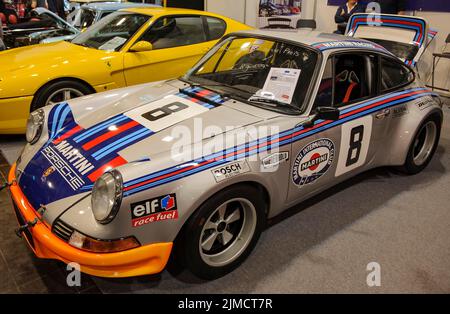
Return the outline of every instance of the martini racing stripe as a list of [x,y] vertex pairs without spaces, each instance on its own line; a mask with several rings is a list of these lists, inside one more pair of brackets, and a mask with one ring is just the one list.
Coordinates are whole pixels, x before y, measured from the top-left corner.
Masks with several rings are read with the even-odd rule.
[[61,103],[54,106],[51,110],[49,114],[48,120],[49,138],[54,139],[66,124],[73,121],[73,116],[70,107],[67,103]]
[[129,118],[123,115],[119,115],[97,125],[93,127],[88,129],[84,132],[74,138],[74,141],[77,143],[87,139],[87,138],[96,134],[103,131],[108,130],[109,127],[121,122],[125,120],[130,120]]
[[109,144],[98,150],[94,153],[92,155],[97,161],[108,155],[117,151],[122,147],[128,145],[132,145],[131,143],[135,142],[144,137],[152,135],[154,133],[150,130],[143,127],[138,130]]
[[[206,99],[218,105],[222,104],[225,101],[220,94],[215,93],[212,91],[199,87],[195,86],[197,87],[187,87],[180,91],[180,93],[176,94],[178,96],[200,104],[206,108],[211,109],[215,107],[213,104],[206,102],[191,96],[187,94],[186,93],[193,94],[198,97]],[[184,90],[185,93],[183,93]]]
[[381,109],[394,106],[415,99],[425,96],[435,94],[424,88],[415,88],[382,97],[342,110],[339,121],[317,121],[313,128],[304,129],[302,126],[291,129],[270,137],[265,140],[261,139],[222,151],[191,162],[168,168],[158,172],[129,181],[124,184],[124,196],[128,196],[150,188],[174,181],[193,174],[221,165],[230,161],[239,159],[263,152],[280,146],[289,144],[296,141],[327,129],[358,118],[363,115],[366,115]]
[[89,150],[96,146],[113,137],[127,130],[139,125],[139,123],[135,121],[131,121],[120,126],[115,129],[100,136],[99,136],[83,145],[82,148],[85,150]]

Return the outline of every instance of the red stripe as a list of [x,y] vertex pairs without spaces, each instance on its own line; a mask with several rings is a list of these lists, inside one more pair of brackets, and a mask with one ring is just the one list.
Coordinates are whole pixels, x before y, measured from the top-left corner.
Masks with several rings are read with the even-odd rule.
[[196,93],[198,94],[196,95],[201,96],[206,96],[212,94],[212,92],[208,90],[202,90]]
[[120,156],[117,157],[113,159],[109,162],[90,174],[88,177],[89,178],[91,182],[95,182],[97,179],[99,177],[105,172],[126,163],[126,160],[124,159]]
[[[282,141],[291,137],[294,137],[303,133],[309,132],[326,124],[330,123],[330,121],[324,121],[309,129],[305,129],[292,134],[287,135],[283,137],[279,138],[260,144],[253,145],[253,146],[229,153],[219,158],[210,159],[193,166],[186,167],[170,173],[157,177],[153,178],[137,184],[124,188],[125,192],[126,191],[148,184],[177,174],[183,172],[188,171],[194,168],[202,166],[213,161],[222,160],[230,157],[234,155],[238,155],[244,152],[250,151],[254,149],[270,145],[274,143]],[[340,116],[340,118],[343,118],[385,103],[389,102],[405,97],[411,96],[417,94],[426,92],[423,90],[396,96],[355,110]]]
[[131,121],[121,126],[115,130],[111,131],[108,132],[83,145],[82,148],[87,151],[88,150],[105,141],[123,132],[139,124],[139,123],[135,121]]
[[76,133],[82,130],[83,130],[83,128],[79,126],[76,126],[65,133],[57,139],[53,141],[53,144],[57,144],[66,139],[70,137]]

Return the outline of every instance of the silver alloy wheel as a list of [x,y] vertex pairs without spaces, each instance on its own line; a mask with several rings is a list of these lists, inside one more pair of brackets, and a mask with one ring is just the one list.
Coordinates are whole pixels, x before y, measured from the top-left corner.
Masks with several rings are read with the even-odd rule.
[[227,201],[216,208],[206,221],[202,230],[199,242],[199,249],[202,260],[207,264],[214,267],[224,266],[229,264],[238,258],[244,251],[250,243],[255,231],[257,220],[257,216],[255,207],[249,200],[242,198],[236,198]]
[[52,105],[75,98],[80,97],[85,95],[82,92],[78,90],[73,88],[66,87],[57,90],[50,95],[47,99],[45,105],[46,106],[48,105]]
[[424,125],[423,125],[418,134],[415,140],[413,150],[413,161],[416,166],[420,166],[424,164],[428,159],[434,147],[436,139],[437,133],[437,127],[435,121],[429,121]]

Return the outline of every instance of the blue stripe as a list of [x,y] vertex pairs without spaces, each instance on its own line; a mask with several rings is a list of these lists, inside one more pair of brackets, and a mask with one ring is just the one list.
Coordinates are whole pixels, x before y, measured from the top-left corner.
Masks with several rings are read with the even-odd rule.
[[112,124],[121,122],[124,120],[129,119],[128,117],[123,115],[119,115],[119,116],[113,118],[95,126],[82,133],[76,137],[75,136],[74,141],[78,143],[91,136],[99,132],[108,127]]
[[[233,160],[263,152],[267,150],[286,145],[325,130],[344,123],[372,113],[385,108],[393,106],[426,96],[434,96],[433,92],[410,96],[378,106],[328,124],[318,128],[280,142],[256,148],[250,151],[242,153],[233,157]],[[124,195],[131,195],[140,191],[146,189],[173,181],[178,179],[216,166],[220,164],[229,162],[228,158],[222,160],[214,161],[205,165],[170,177],[165,179],[159,180],[125,192]],[[179,170],[182,166],[178,166],[172,167],[125,183],[124,187],[128,187],[138,183],[146,181],[153,178]],[[249,143],[228,149],[201,159],[198,161],[212,159],[221,155],[225,155],[233,151],[238,151],[246,146],[251,146],[259,142],[267,143],[260,139]],[[389,95],[391,96],[381,97],[373,101],[365,103],[365,107],[379,101],[419,90],[427,90],[424,88],[416,88],[411,90]],[[304,127],[300,127],[285,131],[277,135],[269,138],[271,140],[285,136],[291,133],[299,132]],[[355,110],[362,106],[356,106],[345,110],[348,112]],[[319,120],[316,124],[321,123]],[[184,165],[189,165],[191,162]]]
[[57,105],[55,112],[53,115],[52,119],[52,123],[51,138],[54,138],[56,131],[55,133],[57,119],[61,110],[63,106],[64,105]]
[[117,141],[114,142],[95,152],[95,153],[91,155],[97,160],[98,160],[111,153],[128,144],[129,143],[148,135],[153,133],[152,131],[145,128],[143,128],[126,136]]
[[67,117],[67,116],[70,112],[71,111],[69,106],[67,103],[66,106],[63,112],[62,113],[58,123],[58,128],[57,126],[56,132],[59,132],[62,128],[65,121]]

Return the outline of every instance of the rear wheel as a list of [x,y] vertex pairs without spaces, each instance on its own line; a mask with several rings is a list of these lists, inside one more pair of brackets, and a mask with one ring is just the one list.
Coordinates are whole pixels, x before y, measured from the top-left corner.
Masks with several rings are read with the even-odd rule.
[[429,163],[434,155],[437,148],[440,136],[441,126],[440,119],[433,116],[427,119],[420,127],[413,140],[409,149],[405,163],[402,168],[403,171],[408,174],[416,174],[422,171]]
[[175,245],[176,259],[195,275],[203,279],[216,279],[232,271],[243,262],[254,248],[265,225],[265,211],[266,205],[259,190],[253,186],[243,185],[238,185],[222,191],[212,197],[201,206],[187,222]]
[[37,109],[48,105],[52,105],[92,93],[91,89],[87,86],[77,81],[72,81],[66,80],[64,81],[59,81],[51,84],[43,88],[37,93],[32,107],[32,111]]

